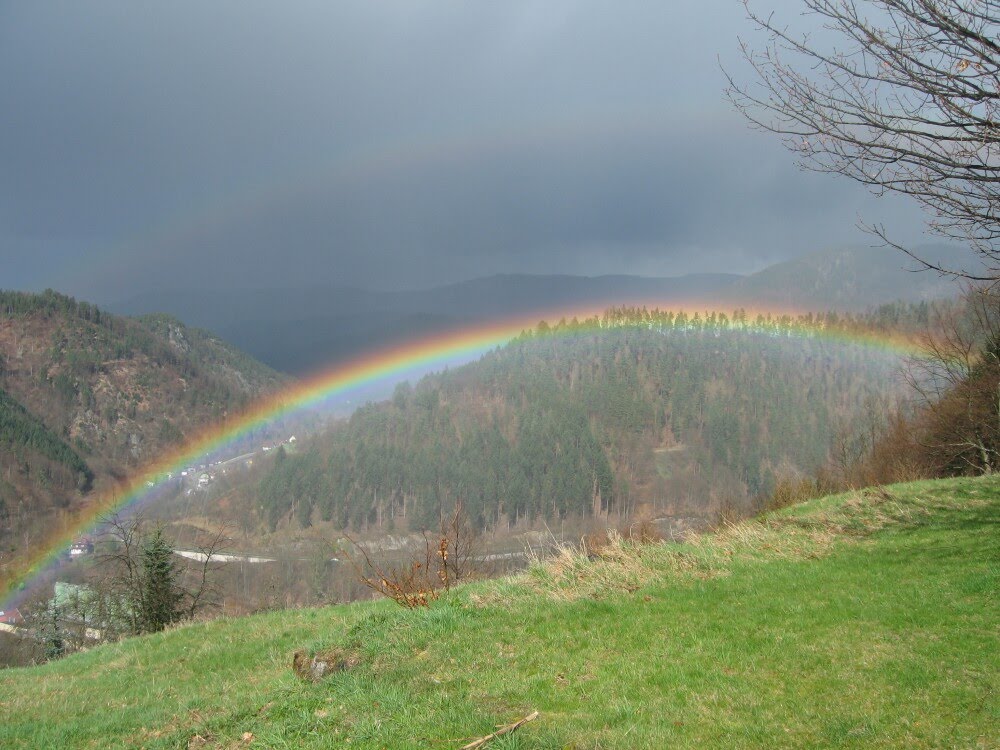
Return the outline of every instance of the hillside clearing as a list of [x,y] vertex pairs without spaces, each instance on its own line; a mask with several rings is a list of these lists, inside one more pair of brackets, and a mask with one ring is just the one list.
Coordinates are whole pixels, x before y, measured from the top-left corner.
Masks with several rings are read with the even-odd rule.
[[[7,747],[280,747],[453,748],[538,710],[539,719],[488,744],[489,748],[874,747],[998,747],[1000,719],[1000,479],[984,478],[920,482],[825,498],[678,545],[631,546],[617,542],[595,560],[568,551],[520,576],[461,587],[425,610],[406,611],[386,602],[280,612],[195,625],[108,646],[37,668],[0,671],[0,745]],[[292,653],[298,648],[345,653],[360,664],[315,683],[300,681],[291,670]]]

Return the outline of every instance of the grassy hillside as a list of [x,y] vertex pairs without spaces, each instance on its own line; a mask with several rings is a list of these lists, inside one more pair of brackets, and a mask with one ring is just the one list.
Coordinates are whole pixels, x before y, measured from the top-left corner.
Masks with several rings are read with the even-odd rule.
[[[986,478],[921,482],[817,500],[678,545],[612,546],[596,559],[567,552],[514,578],[468,585],[420,611],[405,611],[385,602],[293,611],[197,625],[101,648],[38,668],[0,672],[0,745],[7,747],[301,747],[452,748],[538,709],[541,718],[487,748],[912,747],[998,747],[1000,728],[1000,566],[1000,480]],[[318,651],[340,648],[361,662],[316,684],[298,680],[291,671],[292,652],[303,647]]]

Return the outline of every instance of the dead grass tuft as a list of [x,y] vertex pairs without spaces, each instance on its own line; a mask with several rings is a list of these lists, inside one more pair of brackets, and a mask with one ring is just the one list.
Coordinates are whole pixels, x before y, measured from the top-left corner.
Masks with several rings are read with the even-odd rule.
[[529,567],[529,576],[536,591],[559,600],[570,601],[582,598],[599,598],[613,593],[634,592],[656,576],[658,571],[645,554],[653,545],[643,545],[623,538],[617,531],[609,530],[601,539],[596,550],[588,548],[586,538],[579,545],[558,544],[550,557],[533,559]]
[[[857,541],[889,526],[913,524],[927,512],[919,503],[903,500],[880,486],[851,494],[834,508],[805,515],[776,515],[728,523],[710,533],[692,535],[681,545],[658,541],[650,544],[627,538],[613,529],[586,535],[579,545],[556,544],[547,556],[534,556],[528,574],[532,590],[558,600],[567,601],[633,592],[655,580],[670,577],[706,579],[730,575],[734,562],[757,562],[817,559],[828,555],[836,544]],[[475,603],[484,606],[494,603],[488,596]]]

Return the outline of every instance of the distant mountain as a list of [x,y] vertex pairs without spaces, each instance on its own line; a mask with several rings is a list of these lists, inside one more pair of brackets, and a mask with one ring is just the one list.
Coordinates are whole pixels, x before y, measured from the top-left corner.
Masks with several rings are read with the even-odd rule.
[[[917,302],[954,296],[959,292],[959,284],[953,279],[931,271],[919,270],[917,263],[898,251],[886,248],[849,248],[818,252],[771,266],[761,271],[736,281],[724,293],[724,298],[734,304],[773,309],[862,311],[877,305],[894,301]],[[972,267],[970,255],[947,246],[924,246],[916,251],[919,257],[950,267]]]
[[286,379],[218,338],[163,314],[132,319],[111,315],[93,305],[51,292],[36,294],[0,291],[0,565],[5,553],[25,544],[53,523],[53,513],[85,504],[92,489],[107,489],[137,466],[144,465],[210,422],[217,422],[255,397],[279,387]]
[[225,337],[262,361],[266,361],[288,373],[305,374],[371,349],[390,345],[455,327],[462,319],[454,316],[419,313],[407,314],[388,311],[373,311],[359,314],[344,314],[296,320],[253,320],[235,324],[223,329]]
[[557,311],[570,307],[589,307],[599,308],[631,301],[690,301],[709,298],[738,280],[740,276],[734,274],[717,273],[713,274],[692,274],[676,277],[645,277],[621,275],[591,277],[564,275],[498,275],[459,283],[424,291],[398,293],[409,309],[461,316],[478,314],[485,317],[509,314],[520,314],[526,311]]
[[[136,297],[112,306],[115,311],[129,315],[168,311],[189,324],[209,329],[277,370],[298,374],[347,359],[361,352],[417,336],[476,322],[510,316],[544,316],[568,309],[600,309],[608,306],[644,304],[672,307],[691,306],[730,310],[736,307],[859,311],[896,300],[915,301],[951,296],[959,289],[954,281],[930,272],[913,273],[914,263],[894,250],[856,248],[823,251],[778,264],[748,276],[719,273],[656,278],[622,275],[592,277],[565,275],[497,275],[428,289],[391,292],[371,291],[348,287],[281,288],[246,290],[167,290]],[[969,256],[947,247],[933,246],[917,250],[931,260],[972,267]]]

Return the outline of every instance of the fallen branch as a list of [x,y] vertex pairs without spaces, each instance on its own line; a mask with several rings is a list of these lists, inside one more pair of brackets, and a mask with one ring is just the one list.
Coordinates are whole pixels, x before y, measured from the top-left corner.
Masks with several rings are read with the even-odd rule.
[[496,738],[514,731],[523,725],[539,717],[539,711],[533,711],[532,713],[512,724],[502,727],[493,733],[483,737],[463,746],[460,750],[474,750],[483,746],[488,742]]

